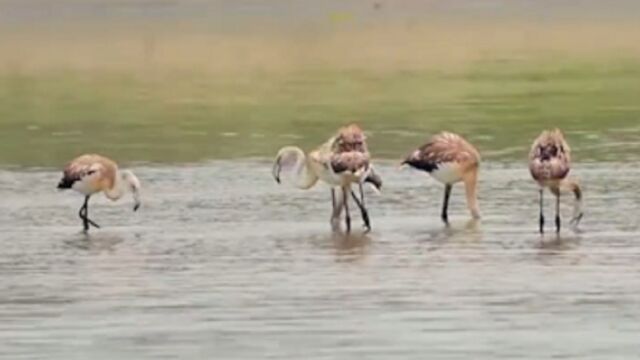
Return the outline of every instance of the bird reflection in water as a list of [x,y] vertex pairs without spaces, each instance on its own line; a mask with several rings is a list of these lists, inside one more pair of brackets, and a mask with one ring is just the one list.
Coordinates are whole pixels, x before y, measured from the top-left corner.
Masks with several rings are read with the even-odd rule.
[[422,237],[420,241],[429,244],[429,251],[434,251],[438,249],[446,243],[452,242],[463,243],[476,243],[482,241],[482,236],[483,234],[480,227],[480,220],[478,219],[472,218],[461,224],[450,223],[436,229],[428,230],[426,238]]
[[117,246],[124,241],[124,237],[122,235],[113,233],[97,233],[93,234],[85,233],[81,233],[70,239],[64,241],[65,245],[70,248],[96,253],[109,252],[114,252]]
[[370,235],[366,232],[333,232],[331,235],[331,242],[336,252],[336,262],[351,262],[361,260],[367,255],[369,247],[372,241]]
[[318,248],[324,251],[333,251],[337,257],[335,261],[342,262],[348,262],[360,260],[365,257],[368,252],[369,247],[373,240],[367,231],[347,232],[341,231],[337,231],[329,234],[316,235],[309,238],[310,243],[316,248]]
[[546,236],[541,236],[540,240],[537,245],[539,249],[547,252],[550,251],[552,252],[568,250],[575,248],[580,242],[580,237],[577,235],[561,235],[556,233],[552,235]]

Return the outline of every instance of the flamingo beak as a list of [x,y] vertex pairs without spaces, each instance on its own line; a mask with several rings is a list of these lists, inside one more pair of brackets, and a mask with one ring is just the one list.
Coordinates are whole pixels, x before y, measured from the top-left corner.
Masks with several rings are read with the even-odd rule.
[[136,187],[133,192],[134,204],[133,211],[135,212],[140,208],[141,204],[140,194],[138,189]]
[[280,157],[278,157],[275,162],[272,169],[272,175],[277,183],[279,184],[281,183],[280,176],[281,167],[280,164]]
[[376,191],[376,193],[380,193],[383,185],[382,178],[376,173],[372,170],[369,174],[364,180],[364,182],[368,182],[372,184],[373,187]]

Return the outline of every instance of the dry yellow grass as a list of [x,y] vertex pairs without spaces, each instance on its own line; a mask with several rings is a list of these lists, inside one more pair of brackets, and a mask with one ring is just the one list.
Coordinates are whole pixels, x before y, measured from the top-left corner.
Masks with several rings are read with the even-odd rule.
[[188,70],[216,73],[237,73],[257,71],[282,72],[315,69],[358,69],[375,71],[432,69],[442,71],[454,70],[476,62],[485,60],[547,58],[551,57],[606,58],[635,57],[640,55],[640,26],[632,22],[570,22],[532,23],[499,21],[492,23],[486,21],[473,23],[458,21],[415,24],[341,25],[319,29],[295,29],[273,28],[221,33],[199,29],[182,24],[164,24],[160,26],[104,25],[100,27],[87,25],[52,29],[3,29],[0,33],[0,71],[7,72],[21,71],[27,72],[56,69],[93,70],[119,70],[141,72]]

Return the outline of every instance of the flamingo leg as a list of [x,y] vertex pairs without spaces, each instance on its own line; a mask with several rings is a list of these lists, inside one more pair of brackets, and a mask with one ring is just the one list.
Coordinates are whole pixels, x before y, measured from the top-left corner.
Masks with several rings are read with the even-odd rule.
[[338,231],[340,227],[340,216],[342,212],[342,197],[337,197],[335,188],[331,188],[332,204],[332,213],[330,222],[332,226],[333,231]]
[[89,229],[89,225],[86,216],[88,198],[90,197],[86,196],[84,204],[80,207],[78,214],[83,223],[83,229],[86,233]]
[[343,199],[343,205],[345,212],[345,217],[346,231],[349,232],[351,231],[351,220],[348,203],[348,198],[350,191],[347,187],[343,187],[342,191]]
[[543,193],[544,189],[540,189],[539,194],[539,205],[540,209],[539,218],[539,231],[541,234],[544,233],[544,224],[545,222],[543,210]]
[[331,188],[332,205],[332,210],[334,210],[335,212],[336,204],[335,189],[333,188]]
[[367,231],[371,230],[369,214],[364,204],[364,195],[362,189],[362,185],[360,185],[361,196],[361,200],[359,200],[356,194],[352,191],[351,192],[352,197],[359,208],[363,219],[364,225]]
[[78,215],[82,219],[83,223],[83,229],[86,233],[89,229],[89,225],[91,225],[97,228],[100,228],[100,226],[90,219],[88,217],[88,203],[90,196],[91,195],[87,195],[83,204],[79,211]]
[[559,191],[556,197],[556,214],[555,221],[556,229],[556,233],[559,233],[560,231],[561,226],[560,211],[560,194]]
[[452,184],[446,184],[445,187],[445,191],[444,195],[442,211],[441,216],[442,221],[446,224],[448,224],[448,208],[449,200],[452,188]]

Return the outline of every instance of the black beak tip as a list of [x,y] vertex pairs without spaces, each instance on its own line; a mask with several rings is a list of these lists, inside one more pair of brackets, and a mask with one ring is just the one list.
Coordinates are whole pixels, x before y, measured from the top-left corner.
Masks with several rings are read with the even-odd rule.
[[140,204],[136,204],[135,206],[134,204],[133,211],[135,212],[140,208]]

